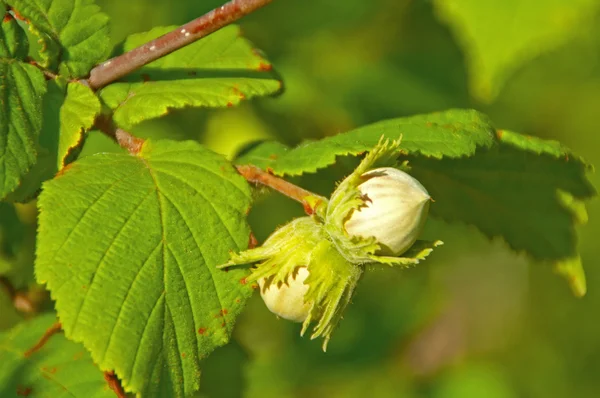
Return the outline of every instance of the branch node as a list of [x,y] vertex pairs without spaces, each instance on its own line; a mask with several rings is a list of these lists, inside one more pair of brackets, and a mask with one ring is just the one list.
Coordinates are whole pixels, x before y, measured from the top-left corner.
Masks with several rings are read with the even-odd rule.
[[126,131],[115,126],[111,118],[106,115],[99,115],[94,122],[94,126],[105,134],[119,144],[120,147],[128,151],[132,155],[136,155],[140,152],[145,141],[144,139],[137,137]]

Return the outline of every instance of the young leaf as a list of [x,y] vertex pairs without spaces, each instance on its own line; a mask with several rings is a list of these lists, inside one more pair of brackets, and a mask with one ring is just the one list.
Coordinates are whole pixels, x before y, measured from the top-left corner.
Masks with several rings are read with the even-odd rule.
[[40,214],[36,275],[50,290],[67,336],[83,343],[103,370],[114,369],[128,391],[137,392],[147,397],[162,396],[160,391],[168,391],[174,396],[188,396],[199,387],[200,361],[216,347],[225,344],[231,334],[234,320],[253,290],[241,282],[248,273],[244,270],[220,271],[215,266],[227,261],[230,252],[247,248],[250,231],[244,219],[251,197],[248,185],[225,159],[194,142],[146,141],[138,156],[119,154],[100,154],[80,159],[66,167],[58,177],[46,183],[39,200]]
[[9,200],[19,202],[29,201],[40,189],[43,182],[53,177],[64,165],[71,152],[82,144],[84,137],[84,133],[92,127],[95,117],[100,111],[100,101],[87,86],[77,82],[67,83],[62,77],[48,82],[48,90],[43,99],[43,124],[39,139],[38,154],[36,164],[22,177],[20,186],[8,196]]
[[547,141],[506,131],[498,131],[499,144],[490,150],[481,152],[472,158],[436,160],[416,157],[410,160],[411,172],[429,191],[436,202],[431,208],[432,214],[450,221],[459,221],[474,225],[489,237],[501,236],[514,250],[524,251],[535,259],[555,263],[559,272],[566,274],[570,278],[578,274],[571,283],[577,296],[585,292],[585,282],[582,271],[570,266],[578,255],[575,225],[586,220],[585,209],[580,202],[597,194],[585,175],[590,167],[555,141]]
[[[42,125],[41,111],[42,105],[42,96],[46,90],[46,85],[42,72],[32,65],[19,61],[13,57],[27,55],[20,44],[24,37],[24,33],[11,16],[0,25],[0,99],[0,164],[0,200],[4,198],[18,187],[23,177],[36,161],[37,151],[37,141]],[[0,11],[5,11],[5,6],[0,3]]]
[[[126,130],[141,121],[165,115],[170,108],[181,108],[189,106],[202,107],[223,107],[238,104],[241,100],[275,93],[281,89],[281,83],[271,71],[271,64],[242,37],[238,26],[228,26],[198,41],[147,65],[127,78],[128,83],[116,83],[108,86],[101,91],[101,98],[114,112],[114,121]],[[148,32],[130,36],[125,43],[124,51],[128,51],[177,27],[158,27]]]
[[47,314],[19,324],[11,330],[0,334],[0,397],[31,396],[61,397],[65,396],[98,398],[103,397],[110,398],[114,397],[114,393],[108,388],[102,374],[92,361],[89,355],[81,345],[68,340],[61,334],[53,335],[41,349],[26,356],[26,352],[35,346],[46,330],[57,320],[53,314]]
[[476,111],[470,110],[450,110],[448,111],[382,121],[358,128],[349,132],[325,138],[319,141],[307,142],[288,151],[281,144],[265,143],[250,150],[235,161],[240,164],[252,164],[265,169],[270,168],[276,175],[298,175],[308,172],[315,172],[334,163],[337,156],[356,155],[371,149],[378,143],[382,136],[389,139],[395,140],[401,137],[401,148],[406,153],[423,155],[428,157],[439,158],[445,157],[454,158],[473,155],[478,148],[488,148],[494,143],[493,128],[487,117]]
[[80,144],[83,138],[83,133],[89,130],[92,126],[97,115],[101,109],[101,105],[99,100],[90,88],[78,82],[68,83],[65,100],[60,109],[60,121],[59,140],[57,158],[57,169],[60,170],[65,165],[65,161],[71,150]]
[[595,0],[507,0],[500,2],[489,2],[477,0],[434,0],[437,14],[454,30],[468,57],[472,93],[481,100],[490,102],[495,98],[505,82],[517,68],[544,52],[558,48],[574,36],[582,22],[589,19],[599,8],[599,2]]
[[26,19],[30,26],[30,30],[39,37],[42,44],[41,54],[42,65],[65,74],[71,77],[79,77],[86,76],[92,67],[106,58],[110,51],[110,41],[108,33],[108,17],[100,11],[99,7],[91,0],[5,0],[13,9]]

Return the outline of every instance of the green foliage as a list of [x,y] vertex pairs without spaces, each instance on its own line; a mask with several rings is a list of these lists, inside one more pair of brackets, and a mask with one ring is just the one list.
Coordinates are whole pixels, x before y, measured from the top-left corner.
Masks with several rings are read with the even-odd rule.
[[67,77],[82,77],[87,75],[92,67],[106,58],[110,50],[110,43],[108,33],[108,17],[102,13],[93,0],[5,0],[13,9],[26,19],[31,31],[39,38],[41,45],[39,56],[42,65],[59,72]]
[[56,317],[52,314],[41,315],[30,321],[23,322],[9,331],[0,334],[0,397],[29,396],[111,398],[114,394],[107,386],[102,374],[92,361],[89,355],[81,345],[68,340],[62,335],[53,336],[41,349],[29,355],[24,354],[36,344],[47,329],[56,321]]
[[[409,160],[412,174],[425,186],[436,201],[431,207],[431,213],[448,221],[463,222],[474,225],[489,237],[502,237],[515,251],[524,251],[535,259],[553,263],[559,272],[566,276],[575,294],[581,296],[586,293],[585,279],[578,256],[575,225],[586,221],[585,208],[581,201],[592,198],[596,193],[587,178],[589,166],[556,141],[548,141],[507,131],[498,131],[496,140],[492,135],[494,128],[485,118],[472,111],[450,111],[448,112],[386,121],[317,141],[308,142],[292,149],[269,142],[255,146],[238,158],[237,163],[251,163],[268,169],[279,175],[296,175],[317,170],[334,163],[336,156],[361,153],[381,137],[402,136],[401,147]],[[430,130],[432,126],[439,128],[446,135]],[[468,124],[465,120],[477,121]]]
[[13,205],[5,202],[0,202],[0,275],[8,273],[12,267],[12,262],[19,252],[19,247],[23,240],[25,234],[24,227],[20,221]]
[[[114,120],[121,127],[128,129],[140,122],[165,115],[171,109],[187,107],[230,107],[237,104],[244,99],[276,93],[281,89],[281,83],[271,71],[272,65],[242,36],[238,26],[229,26],[203,39],[147,65],[128,77],[128,82],[113,84],[103,89],[100,94],[102,99],[114,112]],[[123,50],[127,51],[176,28],[175,26],[155,28],[148,32],[130,36],[125,43]]]
[[514,71],[543,52],[556,49],[575,36],[580,25],[586,26],[594,12],[599,9],[597,0],[511,0],[491,1],[469,0],[435,0],[435,5],[440,18],[449,24],[455,32],[467,55],[470,72],[471,91],[480,100],[491,102]]
[[65,161],[71,150],[81,144],[84,132],[88,131],[92,126],[97,115],[100,111],[101,106],[99,100],[89,87],[77,82],[73,82],[68,84],[66,88],[66,96],[60,108],[60,118],[59,137],[57,157],[57,169],[60,170],[65,165]]
[[48,82],[48,90],[44,97],[42,108],[44,122],[40,133],[37,160],[35,164],[22,179],[21,184],[8,198],[14,201],[26,202],[39,192],[42,183],[51,178],[60,170],[84,141],[86,131],[92,127],[95,117],[100,111],[100,102],[93,92],[86,86],[78,82],[67,83],[64,79],[58,78]]
[[[0,270],[0,274],[18,290],[31,284],[36,241],[35,202],[25,207],[6,202],[29,201],[43,188],[35,275],[50,290],[67,336],[55,335],[39,353],[24,356],[55,318],[45,314],[0,335],[0,395],[112,396],[100,370],[115,370],[127,390],[143,397],[197,396],[201,375],[207,396],[449,396],[595,396],[594,373],[599,360],[592,349],[599,331],[587,313],[597,307],[594,295],[574,306],[536,267],[524,272],[525,261],[489,245],[483,237],[501,238],[513,249],[550,266],[567,279],[577,297],[587,292],[582,264],[598,255],[592,228],[579,249],[577,227],[587,222],[586,201],[597,194],[587,177],[592,167],[560,143],[498,129],[478,110],[452,109],[476,107],[481,100],[492,104],[483,109],[502,125],[547,137],[560,137],[594,161],[596,143],[598,29],[592,26],[600,7],[595,0],[506,1],[436,0],[429,2],[379,0],[374,3],[348,0],[332,19],[325,10],[341,8],[338,2],[326,2],[317,12],[312,8],[279,1],[244,20],[244,30],[265,48],[286,79],[287,94],[279,100],[216,113],[207,121],[204,112],[173,112],[159,124],[152,120],[182,108],[233,107],[243,99],[280,93],[283,84],[269,62],[232,25],[143,67],[96,93],[82,79],[109,54],[108,19],[91,0],[0,0],[0,158]],[[254,230],[265,236],[302,210],[280,198],[254,196],[227,160],[194,142],[147,140],[138,154],[98,154],[75,161],[85,143],[89,154],[103,151],[95,142],[84,143],[100,109],[120,128],[159,131],[161,137],[191,136],[205,143],[210,130],[234,148],[249,125],[263,136],[279,137],[252,147],[235,162],[256,165],[326,195],[382,137],[402,140],[400,158],[433,196],[428,235],[444,232],[447,245],[423,266],[401,274],[369,266],[363,275],[326,358],[306,341],[292,338],[298,330],[267,313],[259,299],[249,306],[229,356],[204,359],[213,349],[231,340],[233,325],[252,292],[248,269],[218,270],[216,266],[247,247],[250,231],[245,219],[252,203]],[[220,2],[105,1],[118,31],[141,31],[156,23],[170,24],[188,20]],[[333,304],[348,304],[354,288],[346,289],[341,258],[311,274],[312,295],[323,293],[324,280],[337,280],[324,322],[315,331],[328,336],[342,314]],[[340,253],[320,236],[270,251],[280,259],[300,257],[308,264]],[[0,329],[21,321],[10,290],[0,286]],[[172,25],[129,36],[122,46],[125,52],[176,27]],[[432,250],[421,240],[409,254],[415,264]],[[501,363],[503,367],[469,366],[472,355]],[[589,267],[590,287],[599,282],[597,270]],[[451,373],[437,371],[461,358]],[[444,109],[448,111],[398,118],[394,117]],[[462,224],[475,226],[483,235],[473,234]],[[508,307],[519,314],[511,325]]]
[[357,155],[369,150],[375,146],[382,137],[393,140],[401,139],[402,150],[409,154],[417,154],[435,158],[448,157],[453,158],[473,155],[478,148],[490,147],[493,143],[493,128],[488,118],[475,110],[450,110],[444,112],[387,120],[361,127],[346,133],[340,134],[317,141],[307,142],[287,152],[284,147],[271,143],[265,143],[252,149],[236,160],[240,164],[252,164],[264,168],[268,168],[278,175],[300,175],[306,172],[315,172],[336,162],[336,156]]
[[[0,119],[0,200],[4,198],[18,187],[23,177],[36,161],[37,147],[36,143],[42,126],[41,110],[42,106],[42,96],[46,89],[44,78],[41,72],[35,67],[21,61],[27,53],[24,33],[15,20],[9,16],[6,21],[1,24],[0,35],[0,96],[1,100]],[[0,14],[4,15],[4,5],[0,2]]]
[[79,160],[64,169],[60,176],[45,184],[39,203],[41,212],[36,266],[38,281],[46,284],[50,290],[67,336],[83,343],[101,369],[114,369],[128,390],[139,392],[146,396],[163,396],[159,391],[175,391],[177,396],[188,395],[199,388],[200,360],[216,347],[227,343],[233,328],[233,322],[253,290],[239,281],[248,273],[244,270],[218,271],[215,266],[227,260],[229,251],[246,248],[250,234],[244,215],[250,205],[250,192],[246,183],[224,159],[194,142],[165,141],[147,142],[137,157],[118,154],[100,154]]
[[[23,288],[28,286],[34,281],[33,270],[36,233],[36,225],[31,223],[26,219],[30,215],[31,206],[16,205],[11,203],[0,202],[0,276],[6,276],[15,288]],[[16,206],[20,207],[18,210]]]
[[[585,220],[585,209],[566,200],[571,199],[578,201],[589,199],[596,194],[586,176],[589,166],[558,143],[520,135],[509,131],[498,131],[498,145],[471,158],[437,160],[421,158],[411,158],[412,173],[427,187],[433,198],[444,198],[431,207],[432,214],[448,221],[465,222],[474,225],[489,237],[501,236],[514,250],[524,251],[535,259],[557,263],[578,256],[575,225]],[[582,273],[571,285],[577,295],[585,294],[585,283]]]

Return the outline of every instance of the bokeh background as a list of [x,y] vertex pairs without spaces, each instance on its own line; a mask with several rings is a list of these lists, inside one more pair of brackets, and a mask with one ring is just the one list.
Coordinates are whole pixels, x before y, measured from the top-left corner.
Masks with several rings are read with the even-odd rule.
[[[561,141],[593,164],[600,165],[600,1],[594,0],[326,0],[304,1],[279,0],[240,21],[246,36],[265,52],[285,81],[286,90],[281,96],[247,102],[236,108],[174,111],[164,118],[140,124],[132,132],[143,137],[194,139],[231,158],[247,144],[260,139],[276,139],[294,146],[302,140],[319,138],[383,119],[458,107],[476,108],[488,114],[498,127]],[[299,325],[276,319],[256,295],[238,321],[233,342],[215,352],[206,360],[200,397],[431,397],[435,398],[600,397],[600,251],[600,202],[589,203],[589,223],[580,228],[580,248],[587,275],[588,293],[583,299],[574,298],[565,282],[546,264],[537,264],[507,248],[501,240],[489,241],[472,227],[430,220],[426,232],[446,243],[425,262],[411,270],[379,269],[367,273],[325,354],[319,342],[299,337]],[[110,16],[115,47],[128,35],[162,25],[183,24],[222,3],[214,0],[191,1],[103,0],[97,1]],[[275,227],[303,213],[297,204],[276,195],[264,195],[249,216],[257,238],[262,242]],[[337,177],[335,167],[330,171],[296,180],[309,188],[328,195]],[[102,151],[120,151],[107,137],[92,132],[81,155]],[[25,244],[33,245],[35,228],[34,206],[19,206],[18,215],[24,223]],[[0,290],[0,328],[5,329],[18,320]],[[25,267],[33,261],[27,250],[11,249]],[[21,288],[32,279],[23,273],[13,281]],[[596,186],[600,186],[599,175],[589,175]]]

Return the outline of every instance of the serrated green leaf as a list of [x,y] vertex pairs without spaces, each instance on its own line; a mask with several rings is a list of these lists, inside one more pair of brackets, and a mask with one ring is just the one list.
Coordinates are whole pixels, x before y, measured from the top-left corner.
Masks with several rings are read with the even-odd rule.
[[[431,207],[431,213],[450,221],[464,222],[474,225],[489,237],[501,236],[514,250],[523,251],[539,261],[560,262],[577,256],[577,239],[575,225],[584,220],[581,207],[573,206],[573,202],[588,199],[597,194],[585,175],[590,167],[555,141],[547,141],[506,131],[498,131],[499,144],[490,150],[481,152],[471,158],[438,160],[422,158],[410,159],[411,172],[427,189],[436,201]],[[565,196],[571,198],[570,206]]]
[[4,3],[0,2],[0,16],[4,17],[0,27],[0,58],[13,58],[23,60],[27,55],[29,48],[27,37],[25,32],[19,25],[13,16],[6,11],[6,7]]
[[69,155],[83,144],[84,133],[92,127],[95,118],[101,108],[100,101],[88,87],[78,82],[67,83],[64,79],[56,79],[48,81],[48,90],[44,97],[43,104],[43,125],[39,140],[38,154],[36,163],[22,179],[19,187],[6,198],[12,201],[26,202],[32,199],[39,192],[43,182],[53,177],[58,171],[62,169]]
[[7,4],[28,20],[31,31],[39,37],[42,44],[41,56],[43,65],[57,71],[65,71],[68,76],[73,78],[86,76],[93,66],[106,59],[110,51],[110,41],[108,31],[108,23],[109,19],[92,0],[6,0]]
[[41,349],[25,357],[25,352],[33,347],[39,340],[47,329],[57,320],[53,314],[46,314],[29,321],[21,323],[9,331],[0,334],[0,396],[5,397],[27,396],[62,397],[88,397],[92,398],[101,397],[111,398],[115,395],[108,387],[101,372],[94,364],[89,355],[81,345],[68,340],[61,334],[53,335]]
[[42,72],[35,67],[9,58],[0,57],[0,200],[4,198],[18,187],[23,177],[36,161],[37,149],[37,141],[42,125],[41,109],[42,105],[42,96],[46,90],[46,85]]
[[83,134],[91,128],[94,122],[96,116],[100,113],[101,107],[100,101],[89,87],[77,82],[68,83],[66,97],[60,109],[60,131],[57,158],[57,167],[59,171],[65,165],[65,161],[71,150],[80,144],[83,138]]
[[84,344],[102,369],[114,369],[127,390],[138,392],[147,397],[162,396],[160,391],[169,391],[172,396],[188,396],[199,387],[200,359],[228,341],[235,319],[253,289],[240,282],[248,273],[243,270],[220,271],[214,267],[226,261],[230,252],[247,248],[250,231],[244,218],[251,198],[249,186],[225,159],[194,142],[165,141],[147,141],[137,157],[121,154],[100,154],[80,159],[66,167],[58,177],[46,183],[39,199],[41,209],[36,268],[36,275],[50,290],[67,336]]
[[554,271],[565,279],[570,287],[573,294],[577,297],[581,297],[585,296],[587,289],[585,271],[584,271],[580,256],[574,256],[574,257],[554,262]]
[[[104,88],[100,94],[107,106],[114,110],[114,120],[120,126],[127,129],[142,121],[165,115],[171,108],[196,107],[223,107],[237,105],[242,99],[273,94],[281,89],[281,83],[271,71],[271,64],[242,37],[238,26],[228,26],[202,39],[145,66],[135,73],[127,77],[128,83],[115,83]],[[134,48],[176,28],[176,26],[155,28],[148,32],[130,36],[125,43],[124,52]]]
[[487,117],[476,111],[470,110],[450,110],[448,111],[382,121],[317,141],[307,142],[290,150],[278,144],[266,143],[255,147],[236,160],[237,164],[253,164],[259,167],[272,170],[276,175],[299,175],[306,172],[315,172],[336,162],[336,156],[358,155],[376,146],[382,136],[395,141],[401,136],[401,147],[404,152],[410,154],[418,154],[434,158],[456,158],[473,155],[478,148],[489,148],[494,142],[493,128]]
[[495,98],[506,81],[520,66],[545,52],[558,48],[576,35],[579,26],[583,25],[599,8],[600,3],[595,0],[502,0],[492,1],[470,0],[435,0],[434,4],[439,17],[453,29],[466,53],[470,71],[471,91],[479,99],[490,103]]

